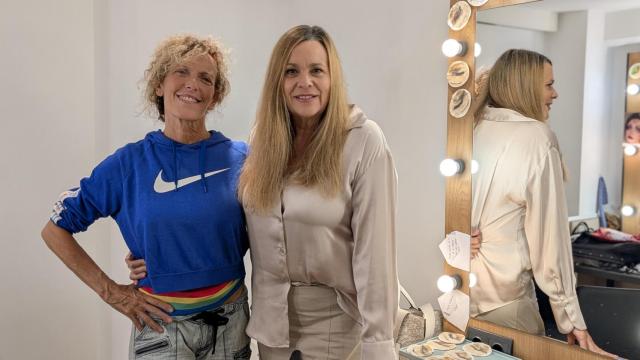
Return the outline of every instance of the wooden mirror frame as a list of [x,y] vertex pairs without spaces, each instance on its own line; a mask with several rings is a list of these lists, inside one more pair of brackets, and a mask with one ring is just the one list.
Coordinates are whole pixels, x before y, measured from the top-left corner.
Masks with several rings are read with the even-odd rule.
[[[472,186],[471,177],[471,164],[473,144],[473,129],[474,115],[471,110],[462,118],[454,118],[449,111],[449,106],[453,93],[459,89],[467,89],[472,95],[472,105],[475,98],[475,64],[474,49],[476,41],[476,19],[477,11],[532,2],[541,0],[490,0],[481,7],[472,7],[472,12],[468,23],[461,31],[455,31],[449,28],[448,34],[450,39],[454,39],[468,44],[468,49],[463,56],[448,58],[448,65],[455,61],[464,60],[470,67],[470,77],[466,84],[459,88],[448,86],[447,109],[447,145],[446,152],[447,158],[462,160],[466,166],[462,172],[446,179],[445,222],[445,235],[457,230],[470,235],[471,229]],[[606,359],[606,357],[589,352],[554,339],[532,335],[524,332],[483,321],[470,318],[467,327],[471,327],[507,337],[513,340],[513,355],[523,359],[541,360],[556,359],[572,360],[583,359]],[[445,274],[460,276],[463,284],[459,290],[469,295],[468,278],[468,272],[452,267],[445,262],[444,269]],[[458,329],[445,319],[444,326],[444,331],[463,332],[464,329]],[[460,0],[449,0],[451,7]]]
[[[622,205],[631,205],[636,209],[635,214],[631,216],[622,216],[622,231],[632,234],[636,234],[640,233],[640,154],[636,154],[632,156],[624,156],[623,165],[623,177],[622,200]],[[632,113],[636,113],[640,112],[640,94],[632,95],[626,93],[625,106],[625,124],[627,116]],[[633,80],[629,75],[629,70],[633,64],[640,62],[640,52],[628,53],[626,70],[627,80],[627,85],[633,84],[640,84],[640,79]]]

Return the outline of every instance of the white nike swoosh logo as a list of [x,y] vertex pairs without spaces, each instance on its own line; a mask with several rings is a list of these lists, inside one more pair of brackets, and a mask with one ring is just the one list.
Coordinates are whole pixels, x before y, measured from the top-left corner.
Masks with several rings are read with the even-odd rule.
[[[162,179],[162,171],[161,169],[155,180],[154,185],[154,191],[158,193],[164,193],[172,191],[176,189],[175,183],[171,182],[167,182]],[[177,184],[177,188],[179,188],[200,180],[201,176],[199,175],[195,175],[190,177],[179,179]],[[206,173],[204,175],[205,178],[225,171],[230,169],[226,168],[224,169],[218,170]]]

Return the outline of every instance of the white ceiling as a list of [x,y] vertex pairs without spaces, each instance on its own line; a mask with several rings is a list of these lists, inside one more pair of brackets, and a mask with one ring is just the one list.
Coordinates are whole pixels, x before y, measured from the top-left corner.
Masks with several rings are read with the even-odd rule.
[[523,6],[525,6],[538,9],[557,12],[573,11],[591,9],[601,9],[607,11],[616,11],[634,8],[640,8],[640,0],[544,0],[529,4]]

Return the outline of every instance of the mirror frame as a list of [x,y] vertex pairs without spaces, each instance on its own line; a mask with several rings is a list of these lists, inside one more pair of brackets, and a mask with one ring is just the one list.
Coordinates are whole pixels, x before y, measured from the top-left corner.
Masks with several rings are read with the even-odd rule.
[[[636,234],[640,233],[640,185],[640,154],[636,154],[632,156],[623,155],[623,166],[622,204],[634,206],[636,210],[632,216],[622,216],[622,231],[632,234]],[[625,103],[625,123],[628,114],[640,112],[640,95],[634,95],[626,94]],[[629,75],[629,70],[633,64],[640,62],[640,52],[628,53],[626,70],[627,80],[627,85],[633,83],[640,84],[640,80],[634,80]]]

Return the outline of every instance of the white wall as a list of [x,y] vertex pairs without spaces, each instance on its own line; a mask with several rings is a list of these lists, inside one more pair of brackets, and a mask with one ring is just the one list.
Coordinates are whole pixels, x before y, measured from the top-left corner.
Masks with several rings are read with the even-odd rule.
[[589,10],[587,14],[586,47],[585,52],[584,89],[581,154],[579,214],[583,215],[594,214],[596,210],[596,201],[598,178],[607,172],[607,168],[611,162],[607,157],[607,143],[610,136],[610,128],[606,120],[610,102],[607,71],[607,61],[608,49],[605,43],[605,13],[600,10]]
[[551,11],[531,8],[523,6],[506,6],[478,12],[477,15],[477,23],[496,25],[512,28],[516,28],[539,31],[544,31],[553,32],[557,30],[558,22],[558,13]]
[[501,54],[510,49],[527,49],[543,53],[545,49],[545,36],[543,32],[534,30],[515,28],[505,26],[484,24],[477,24],[477,42],[481,45],[482,49],[481,55],[476,60],[476,65],[478,69],[483,68],[490,68],[495,62]]
[[[0,268],[6,276],[2,283],[4,326],[0,328],[0,359],[126,359],[130,322],[104,304],[48,251],[38,235],[59,192],[78,183],[101,158],[127,142],[137,140],[160,124],[139,114],[141,109],[138,82],[157,42],[176,31],[218,35],[232,50],[232,92],[220,111],[213,115],[209,125],[238,140],[247,138],[271,48],[281,33],[294,24],[309,23],[322,25],[333,35],[342,57],[351,98],[382,126],[393,151],[399,175],[399,268],[401,280],[419,303],[434,302],[438,294],[434,284],[442,269],[442,258],[436,246],[443,236],[444,181],[436,169],[445,152],[446,126],[446,60],[438,49],[448,33],[444,22],[448,9],[446,2],[407,1],[402,3],[329,0],[309,10],[309,3],[289,0],[239,2],[198,0],[185,3],[162,0],[64,1],[49,4],[30,0],[0,4],[0,38],[3,74],[0,108],[5,116],[0,166],[15,177],[3,177],[5,204],[0,208],[7,244],[0,256]],[[123,260],[126,250],[112,220],[100,221],[78,239],[115,280],[125,283],[127,275]]]
[[612,45],[623,46],[627,44],[640,42],[640,30],[638,27],[638,19],[640,16],[640,9],[630,9],[622,11],[606,13],[605,36],[605,40]]
[[[95,161],[94,112],[94,27],[92,1],[70,0],[60,2],[24,1],[0,1],[0,67],[3,73],[0,85],[0,112],[3,116],[3,130],[0,136],[0,165],[3,175],[0,181],[3,197],[0,215],[3,232],[3,249],[0,254],[2,324],[0,328],[0,359],[98,359],[103,348],[101,327],[99,320],[104,308],[96,296],[54,257],[40,239],[40,230],[47,220],[53,203],[61,191],[78,184],[79,178],[90,170]],[[93,232],[78,236],[86,249],[101,263],[104,259],[104,252],[100,252],[100,237],[106,234],[104,226],[100,223]]]
[[550,113],[549,124],[557,136],[569,174],[569,180],[566,185],[566,192],[569,215],[577,215],[579,211],[579,202],[581,165],[583,102],[583,94],[585,79],[585,64],[587,16],[586,12],[561,13],[559,17],[558,31],[553,33],[545,33],[545,54],[552,60],[556,83],[555,87],[559,95],[558,99],[554,103]]

